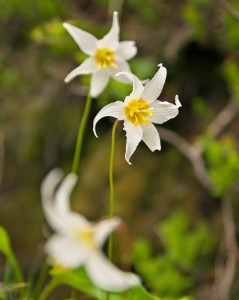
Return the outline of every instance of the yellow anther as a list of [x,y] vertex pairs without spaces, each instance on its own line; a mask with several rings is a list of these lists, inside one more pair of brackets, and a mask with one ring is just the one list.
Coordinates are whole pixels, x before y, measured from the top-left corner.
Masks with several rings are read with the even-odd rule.
[[136,126],[142,123],[144,123],[147,125],[149,125],[149,121],[148,121],[147,117],[152,118],[153,114],[152,112],[152,108],[149,105],[145,100],[140,98],[141,99],[134,99],[129,102],[125,108],[125,113],[128,119]]
[[95,55],[94,57],[97,64],[98,64],[98,68],[99,70],[103,68],[112,67],[116,68],[117,66],[115,63],[115,56],[113,51],[106,47],[107,48],[101,48],[96,50]]
[[91,248],[95,248],[96,246],[94,238],[94,233],[93,228],[89,227],[89,228],[80,229],[76,231],[76,236],[78,240],[82,243],[86,244],[87,246]]

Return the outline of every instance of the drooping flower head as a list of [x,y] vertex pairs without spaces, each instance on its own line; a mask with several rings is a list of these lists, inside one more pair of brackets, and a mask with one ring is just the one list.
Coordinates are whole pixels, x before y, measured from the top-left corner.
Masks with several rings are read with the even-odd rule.
[[78,177],[74,174],[69,174],[61,183],[56,193],[55,192],[56,187],[62,179],[62,172],[59,170],[53,170],[44,180],[41,187],[42,204],[44,213],[49,224],[56,232],[48,241],[45,246],[45,250],[55,264],[65,268],[71,269],[84,266],[93,283],[98,287],[107,291],[123,291],[132,287],[140,284],[139,278],[134,273],[127,273],[120,270],[107,259],[101,250],[109,234],[119,226],[121,220],[116,217],[103,220],[97,223],[90,222],[83,216],[75,212],[71,211],[69,204],[70,193]]
[[95,127],[98,121],[102,118],[108,116],[124,121],[124,128],[127,137],[125,159],[130,164],[129,160],[131,156],[135,151],[138,145],[141,140],[148,146],[151,151],[161,150],[160,138],[157,130],[153,124],[161,124],[178,115],[178,109],[181,105],[177,95],[175,98],[175,105],[166,101],[162,102],[157,100],[163,88],[166,79],[167,71],[161,64],[159,69],[152,79],[144,86],[140,80],[136,76],[131,73],[123,72],[117,74],[118,77],[125,76],[133,83],[133,89],[130,95],[125,98],[124,102],[119,101],[109,104],[102,108],[96,116],[93,123],[93,130],[96,136],[97,136]]
[[95,36],[76,27],[67,23],[62,24],[75,41],[81,50],[89,56],[82,64],[67,75],[64,82],[69,82],[75,77],[82,74],[92,74],[91,83],[91,97],[97,97],[102,92],[111,77],[119,81],[128,82],[127,78],[119,79],[115,78],[115,74],[121,71],[131,72],[127,61],[136,55],[137,49],[133,41],[125,41],[119,42],[119,31],[118,13],[114,11],[112,26],[110,30],[103,38],[98,40]]

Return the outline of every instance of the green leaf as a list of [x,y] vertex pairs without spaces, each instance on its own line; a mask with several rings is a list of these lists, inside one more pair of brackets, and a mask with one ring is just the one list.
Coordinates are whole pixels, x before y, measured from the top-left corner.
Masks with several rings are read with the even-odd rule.
[[16,278],[19,282],[23,282],[24,281],[23,278],[20,268],[13,251],[11,246],[9,237],[7,232],[4,227],[3,228],[0,224],[0,251],[8,260],[11,264],[14,269],[15,274]]
[[5,228],[0,225],[0,253],[1,251],[3,255],[4,254],[7,258],[11,258],[12,254],[12,252],[10,244],[10,240],[6,230],[5,229]]
[[[46,298],[51,291],[58,286],[63,285],[67,285],[72,287],[96,299],[101,300],[105,300],[107,296],[107,292],[95,287],[89,278],[87,274],[83,268],[78,269],[73,271],[68,270],[64,270],[54,269],[52,270],[51,274],[53,278],[50,284],[49,288],[46,289],[41,296],[41,300]],[[111,292],[109,300],[123,300],[121,299],[130,300],[165,300],[155,296],[146,291],[143,286],[140,285],[121,293]]]

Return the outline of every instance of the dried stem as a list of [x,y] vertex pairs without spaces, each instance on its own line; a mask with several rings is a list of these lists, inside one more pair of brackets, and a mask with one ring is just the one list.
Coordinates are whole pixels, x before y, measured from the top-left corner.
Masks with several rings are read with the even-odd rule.
[[231,199],[228,197],[222,199],[222,216],[224,228],[224,236],[225,242],[226,260],[223,266],[220,261],[216,266],[215,273],[215,280],[212,288],[211,295],[210,299],[215,300],[230,300],[230,292],[233,281],[235,276],[237,259],[237,254],[236,229],[235,224],[233,218],[231,203]]
[[217,0],[220,5],[236,20],[239,21],[239,12],[235,9],[233,8],[231,4],[230,4],[225,0]]
[[160,136],[163,140],[175,146],[191,163],[198,179],[206,189],[211,190],[212,186],[212,182],[211,182],[206,169],[204,161],[201,156],[202,150],[198,147],[200,146],[193,145],[186,141],[186,140],[176,133],[164,128],[159,128],[161,129],[158,129]]
[[223,109],[217,116],[209,125],[207,129],[207,130],[211,136],[216,137],[220,134],[225,127],[235,118],[238,113],[239,109],[239,107],[238,103],[234,100],[233,99],[228,102],[228,103]]

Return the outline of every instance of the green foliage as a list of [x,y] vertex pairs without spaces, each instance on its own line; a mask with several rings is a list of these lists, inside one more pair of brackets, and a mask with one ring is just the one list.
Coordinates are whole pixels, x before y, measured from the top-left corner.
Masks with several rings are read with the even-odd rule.
[[[15,278],[19,283],[23,283],[23,277],[20,268],[13,251],[11,246],[9,237],[7,232],[4,227],[3,228],[0,224],[0,253],[2,253],[7,259],[13,269],[15,274]],[[12,285],[11,284],[9,285],[5,285],[4,284],[3,289],[0,289],[0,296],[3,296],[4,298],[5,293],[11,291],[15,292],[15,289],[19,287],[20,286],[16,284]]]
[[[39,300],[45,299],[48,295],[50,293],[57,287],[61,285],[67,285],[72,287],[94,298],[94,299],[103,300],[107,299],[108,293],[95,287],[90,280],[87,274],[83,268],[80,268],[73,271],[64,270],[60,269],[53,269],[51,273],[52,277],[52,281],[46,288],[43,292]],[[148,292],[140,285],[122,293],[112,292],[110,294],[110,300],[121,300],[123,299],[127,300],[173,300],[169,298],[160,298],[153,295]],[[177,300],[189,300],[192,298],[186,297]]]
[[214,244],[214,239],[210,232],[205,223],[201,222],[198,224],[196,228],[190,229],[190,222],[188,216],[180,211],[176,211],[167,219],[160,224],[159,229],[159,235],[164,245],[167,250],[167,254],[173,262],[178,264],[185,269],[191,269],[197,265],[201,264],[200,260],[208,255],[212,251]]
[[209,175],[213,183],[213,192],[215,196],[220,196],[229,192],[232,187],[238,182],[239,178],[239,156],[236,144],[232,137],[227,136],[219,140],[216,140],[208,138],[203,139],[203,143],[205,148],[205,153],[208,165],[209,171]]
[[187,216],[181,212],[175,212],[168,218],[160,223],[158,230],[159,235],[165,248],[165,252],[157,255],[153,253],[153,248],[149,241],[144,239],[140,239],[134,243],[134,257],[136,268],[146,281],[146,283],[153,292],[159,295],[166,296],[177,297],[196,284],[196,279],[189,275],[196,268],[202,269],[207,256],[212,252],[214,245],[214,240],[205,223],[199,223],[196,228],[192,229],[190,227],[189,221]]
[[[232,50],[236,50],[237,52],[239,45],[238,26],[238,20],[237,20],[231,15],[227,13],[225,13],[224,16],[224,21],[225,25],[224,30],[224,35],[226,42],[227,46]],[[230,5],[237,11],[239,11],[239,6],[238,1],[237,1],[233,0],[235,1],[230,1]]]
[[223,69],[222,67],[224,77],[226,80],[229,87],[230,92],[236,101],[239,101],[239,67],[236,61],[230,60],[229,58],[223,65]]
[[187,23],[191,24],[191,25],[193,29],[193,33],[196,38],[200,40],[205,38],[207,32],[205,29],[204,23],[205,21],[204,12],[202,8],[202,6],[205,4],[200,1],[190,1],[186,3],[184,8],[183,11],[183,15]]

